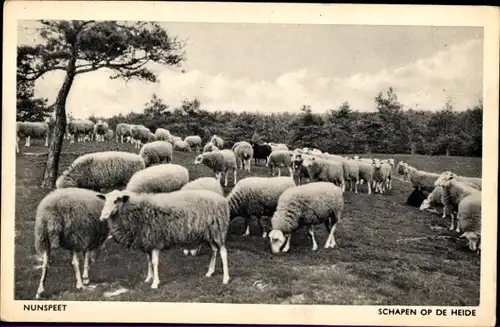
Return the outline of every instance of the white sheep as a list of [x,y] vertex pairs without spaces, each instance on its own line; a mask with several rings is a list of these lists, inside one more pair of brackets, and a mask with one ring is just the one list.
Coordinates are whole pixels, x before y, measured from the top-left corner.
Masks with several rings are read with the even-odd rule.
[[234,179],[234,184],[238,183],[237,182],[237,166],[236,157],[233,151],[227,149],[221,150],[203,153],[198,155],[195,159],[194,164],[203,164],[208,167],[212,169],[215,174],[217,179],[220,181],[223,172],[225,176],[224,186],[228,186],[228,171],[233,169]]
[[435,185],[435,181],[439,178],[440,174],[423,171],[410,166],[405,168],[405,173],[413,188],[415,188],[420,191],[423,190],[430,192],[434,189]]
[[94,123],[89,120],[70,120],[67,124],[67,130],[70,137],[70,143],[74,143],[75,141],[82,142],[86,142],[85,136],[88,136],[91,141],[92,139],[94,128]]
[[269,174],[272,174],[274,177],[274,168],[277,167],[278,169],[278,176],[281,176],[281,168],[279,168],[283,166],[288,168],[290,176],[293,176],[294,169],[293,166],[292,158],[294,154],[292,151],[284,150],[276,150],[271,152],[266,161],[266,165],[269,169]]
[[294,179],[296,176],[297,180],[297,185],[301,185],[302,180],[310,177],[306,168],[302,164],[304,159],[310,156],[301,152],[303,151],[294,151],[294,155],[292,156],[292,160],[294,171]]
[[477,189],[480,190],[482,189],[482,180],[483,179],[474,177],[456,176],[457,180],[468,184]]
[[407,180],[406,171],[407,166],[408,168],[408,164],[403,161],[399,161],[396,167],[396,174],[398,175],[399,179],[404,181]]
[[482,206],[481,197],[481,192],[477,192],[463,198],[458,205],[458,227],[463,233],[459,238],[466,238],[468,241],[470,250],[480,252],[481,222],[482,218],[481,211]]
[[389,178],[390,180],[391,176],[391,169],[392,169],[390,164],[386,162],[382,162],[381,160],[377,159],[373,159],[373,171],[372,176],[373,180],[375,183],[375,192],[377,192],[377,189],[379,193],[382,194],[384,193],[386,184]]
[[294,180],[288,177],[248,177],[239,181],[233,188],[227,197],[230,207],[230,218],[243,217],[246,223],[246,229],[244,235],[246,236],[250,235],[249,223],[253,216],[256,218],[261,228],[263,237],[267,237],[267,232],[262,225],[261,221],[262,217],[271,217],[275,210],[280,196],[286,189],[296,186]]
[[[109,229],[107,223],[98,221],[105,202],[98,198],[96,192],[80,188],[55,189],[45,196],[39,204],[36,211],[34,237],[35,235],[35,248],[42,257],[42,273],[35,298],[39,299],[43,294],[51,252],[60,248],[72,251],[72,263],[76,278],[76,288],[80,289],[89,283],[90,255],[96,254],[107,238]],[[80,267],[78,255],[83,252],[84,261],[83,274],[80,273]]]
[[269,235],[272,253],[288,252],[290,246],[291,234],[303,226],[307,227],[309,235],[311,236],[313,245],[312,250],[316,251],[318,247],[314,234],[313,226],[324,223],[329,235],[325,243],[324,248],[334,248],[336,244],[334,234],[337,224],[340,220],[343,212],[344,204],[342,189],[332,183],[326,182],[315,182],[290,188],[283,192],[279,199],[277,208],[271,219],[272,225],[272,229]]
[[185,141],[181,140],[177,140],[174,144],[174,150],[179,151],[187,152],[191,152],[191,148],[189,144]]
[[442,218],[446,218],[447,213],[446,212],[446,207],[444,207],[443,198],[443,188],[440,186],[436,186],[433,190],[421,204],[420,208],[418,209],[421,211],[425,210],[437,212],[435,210],[436,207],[443,207]]
[[353,159],[358,162],[359,168],[359,181],[361,185],[363,180],[367,185],[368,190],[367,194],[371,194],[371,187],[373,180],[373,167],[372,160],[369,162],[359,159]]
[[181,137],[173,135],[170,135],[170,137],[168,141],[173,145],[177,142],[183,141]]
[[149,129],[142,125],[132,125],[130,129],[131,141],[135,148],[140,148],[143,139],[146,138],[148,139],[151,138],[151,132]]
[[148,255],[148,271],[145,282],[152,281],[151,288],[156,289],[159,285],[158,267],[160,251],[178,246],[189,246],[198,245],[203,241],[208,242],[213,250],[208,271],[205,276],[210,277],[214,274],[217,251],[219,251],[223,267],[223,283],[227,284],[229,280],[227,250],[225,245],[229,222],[229,206],[227,200],[222,196],[211,191],[203,190],[186,190],[169,193],[149,194],[138,194],[128,191],[115,191],[105,195],[99,194],[98,196],[105,200],[100,219],[109,223],[113,239],[128,248],[143,250]]
[[184,166],[173,164],[162,164],[158,165],[152,166],[137,172],[131,177],[126,187],[127,190],[136,193],[166,193],[176,191],[180,189],[189,182],[189,172]]
[[105,138],[105,136],[109,128],[109,125],[101,120],[98,120],[97,123],[94,124],[93,129],[95,137],[96,142],[104,142]]
[[216,147],[214,143],[210,142],[208,142],[203,148],[203,153],[207,152],[218,151],[219,149],[220,148]]
[[124,187],[135,173],[145,168],[144,160],[139,155],[127,152],[116,151],[101,152],[89,153],[81,156],[74,160],[72,164],[68,167],[56,181],[56,187],[61,188],[76,187],[94,190],[99,192],[103,189],[112,189]]
[[158,140],[165,141],[169,141],[170,139],[170,134],[169,130],[162,128],[157,128],[155,132],[156,139]]
[[285,144],[279,143],[266,143],[271,146],[273,152],[274,151],[281,150],[285,150],[285,151],[289,150],[288,146]]
[[456,213],[458,210],[459,203],[466,197],[472,194],[482,192],[468,184],[457,180],[457,175],[449,171],[444,171],[438,178],[435,182],[435,186],[441,186],[443,189],[443,203],[451,217],[452,222],[451,223],[450,230],[454,230],[458,233],[461,231],[457,223],[457,219]]
[[201,147],[202,143],[201,137],[197,135],[189,135],[191,136],[187,136],[184,140],[190,147],[195,149],[196,152],[200,152],[199,151]]
[[251,170],[251,161],[253,157],[254,153],[253,147],[252,146],[249,142],[243,141],[242,142],[238,142],[233,145],[232,149],[236,156],[237,160],[237,161],[241,162],[241,169],[246,169],[249,173]]
[[172,146],[169,142],[165,141],[153,141],[155,142],[148,143],[142,146],[141,150],[140,150],[139,154],[143,159],[146,167],[157,164],[164,163],[170,163],[173,158],[173,150]]
[[350,191],[353,191],[353,187],[356,195],[358,193],[359,175],[359,162],[356,160],[347,159],[339,156],[341,158],[336,158],[331,155],[326,155],[326,158],[333,158],[330,160],[339,161],[342,165],[344,176],[344,183],[342,186],[342,190],[345,191],[345,183],[349,181]]
[[114,132],[112,129],[108,129],[108,130],[104,136],[105,140],[110,141],[112,141],[114,138],[115,133]]
[[304,159],[301,165],[305,167],[312,182],[319,182],[321,181],[334,183],[342,188],[344,184],[344,175],[343,168],[341,163],[337,161],[324,159],[312,156]]
[[224,142],[222,138],[214,134],[211,139],[210,142],[212,142],[217,148],[222,149],[223,149]]
[[122,144],[124,143],[124,138],[131,137],[131,136],[130,132],[133,125],[124,123],[121,123],[116,126],[116,140],[117,144],[119,141],[119,139]]
[[34,138],[45,139],[45,146],[48,146],[49,126],[46,122],[17,122],[16,127],[17,132],[17,136],[23,136],[25,139],[25,147],[30,147],[31,141],[32,136]]

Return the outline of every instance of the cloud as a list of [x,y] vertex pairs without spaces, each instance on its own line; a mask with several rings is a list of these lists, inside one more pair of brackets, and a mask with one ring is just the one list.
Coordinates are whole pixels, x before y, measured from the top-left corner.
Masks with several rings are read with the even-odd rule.
[[[340,78],[322,75],[305,67],[286,73],[271,81],[251,79],[233,76],[225,72],[213,76],[197,69],[182,73],[156,65],[151,68],[159,74],[160,83],[154,83],[132,80],[127,83],[120,80],[110,80],[108,71],[99,71],[77,76],[68,98],[67,109],[76,117],[86,117],[92,114],[100,116],[111,116],[118,113],[140,112],[153,93],[160,95],[166,103],[173,107],[178,106],[182,100],[196,97],[201,101],[202,107],[208,110],[260,111],[267,112],[298,111],[303,104],[310,104],[314,112],[319,112],[338,107],[343,101],[349,101],[352,107],[361,111],[375,111],[374,98],[378,92],[392,86],[395,90],[401,103],[408,107],[418,107],[422,109],[434,110],[442,107],[448,98],[452,98],[454,105],[459,111],[475,104],[482,95],[482,42],[478,40],[471,40],[461,44],[453,45],[427,58],[420,59],[403,66],[387,68],[375,73],[355,73],[347,77]],[[48,74],[36,83],[36,95],[48,97],[50,102],[54,102],[65,73],[58,72]]]

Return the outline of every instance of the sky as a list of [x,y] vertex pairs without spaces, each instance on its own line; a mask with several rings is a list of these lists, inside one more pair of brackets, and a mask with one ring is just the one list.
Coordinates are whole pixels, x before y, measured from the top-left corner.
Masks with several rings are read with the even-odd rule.
[[[404,107],[425,110],[440,110],[449,98],[456,110],[464,110],[475,105],[482,98],[483,70],[483,28],[468,27],[396,26],[283,24],[185,23],[160,23],[169,33],[187,42],[185,48],[187,59],[180,69],[157,65],[150,66],[159,75],[159,84],[140,81],[109,80],[109,71],[102,70],[77,76],[68,97],[67,111],[77,118],[84,118],[93,114],[103,117],[109,117],[119,113],[141,112],[154,92],[172,107],[178,106],[182,100],[199,98],[202,108],[210,111],[219,110],[274,112],[297,112],[304,105],[310,105],[314,113],[338,108],[346,100],[354,110],[375,111],[375,95],[392,86]],[[36,96],[49,98],[49,103],[54,102],[65,72],[50,72],[37,81],[35,87]],[[38,24],[33,21],[18,21],[18,44],[33,44],[41,41],[34,28]]]

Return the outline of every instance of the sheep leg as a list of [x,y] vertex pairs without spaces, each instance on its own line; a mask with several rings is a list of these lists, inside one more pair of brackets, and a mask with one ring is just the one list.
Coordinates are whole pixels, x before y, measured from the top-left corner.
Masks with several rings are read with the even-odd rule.
[[192,249],[189,251],[192,256],[196,256],[200,250],[201,249],[201,245],[198,245],[196,248]]
[[354,183],[355,194],[358,194],[358,188],[359,180],[355,180],[357,181]]
[[221,245],[220,248],[220,256],[222,261],[223,269],[223,284],[227,284],[228,283],[230,278],[229,273],[228,265],[227,250],[225,246],[226,245]]
[[451,221],[451,225],[449,229],[451,231],[455,230],[456,228],[456,216],[451,212],[450,211]]
[[313,229],[314,228],[310,227],[308,228],[308,232],[311,237],[313,245],[312,250],[312,251],[316,251],[318,248],[317,242],[316,242]]
[[265,238],[267,237],[267,233],[263,225],[262,226],[262,222],[261,219],[258,218],[257,220],[260,227],[262,231],[262,237]]
[[47,134],[45,138],[45,145],[47,148],[48,144],[48,131]]
[[247,168],[248,172],[251,172],[251,159],[248,159],[247,162]]
[[290,175],[290,177],[293,177],[293,169],[290,167],[288,167]]
[[218,249],[217,250],[217,245],[212,242],[210,242],[210,245],[212,249],[212,255],[210,260],[209,265],[208,271],[205,276],[207,277],[211,277],[215,271],[216,258]]
[[282,176],[281,175],[281,170],[279,166],[278,168],[278,177]]
[[373,193],[371,191],[371,183],[367,182],[368,190],[368,194],[369,194]]
[[237,181],[237,171],[235,168],[233,172],[234,174],[234,184],[232,185],[236,185]]
[[158,270],[159,256],[160,251],[156,249],[155,249],[153,250],[152,251],[152,259],[151,259],[153,267],[153,282],[151,286],[152,289],[157,289],[160,281],[159,278]]
[[82,277],[83,286],[89,284],[89,279],[90,261],[90,252],[86,251],[84,253],[84,267]]
[[328,237],[324,247],[327,248],[334,248],[336,244],[335,238],[334,236],[334,232],[336,228],[336,224],[335,222],[330,230],[330,232],[329,237]]
[[40,280],[38,289],[36,295],[36,299],[40,299],[44,291],[44,285],[47,275],[48,264],[49,258],[49,254],[48,250],[45,250],[42,255],[42,261],[43,259],[42,266],[42,272]]
[[282,252],[286,252],[285,253],[289,251],[290,248],[291,234],[287,236],[287,238],[285,246],[282,251]]
[[72,264],[74,269],[76,280],[76,288],[78,289],[82,289],[84,286],[82,280],[79,264],[78,254],[77,252],[73,252]]
[[17,137],[16,142],[16,153],[19,153],[19,147],[18,143],[19,141],[19,137]]
[[[152,258],[150,253],[148,253],[147,256],[148,263],[148,267],[147,276],[144,282],[146,283],[150,281],[153,277],[153,273]],[[188,254],[185,252],[186,256]],[[187,251],[188,250],[183,250],[185,251]]]
[[225,178],[224,186],[227,187],[228,185],[228,181],[227,170],[224,172]]
[[246,230],[244,234],[244,236],[249,236],[250,234],[249,224],[249,220],[246,220]]
[[447,210],[445,206],[443,208],[442,218],[446,218],[447,212]]
[[29,137],[26,137],[26,142],[25,146],[28,147],[30,147],[30,144],[31,136],[27,136]]

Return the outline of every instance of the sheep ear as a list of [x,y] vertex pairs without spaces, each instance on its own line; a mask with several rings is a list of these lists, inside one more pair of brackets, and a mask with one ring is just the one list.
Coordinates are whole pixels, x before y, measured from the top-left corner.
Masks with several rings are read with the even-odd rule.
[[105,195],[101,194],[97,194],[96,196],[101,199],[103,200],[107,199],[105,197]]
[[121,199],[121,200],[123,203],[127,203],[130,197],[129,195],[123,195]]

